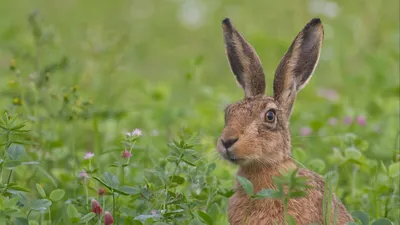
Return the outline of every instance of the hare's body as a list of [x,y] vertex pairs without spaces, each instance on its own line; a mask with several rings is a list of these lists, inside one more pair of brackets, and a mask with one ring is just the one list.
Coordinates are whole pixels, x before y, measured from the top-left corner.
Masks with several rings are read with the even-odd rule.
[[[228,213],[230,225],[268,225],[283,224],[283,212],[284,208],[281,200],[267,199],[251,200],[247,193],[243,190],[238,183],[234,186],[237,191],[234,196],[230,199]],[[310,171],[300,168],[298,172],[299,176],[306,176],[309,180],[309,185],[314,188],[308,190],[308,196],[301,198],[289,199],[288,214],[294,217],[298,225],[323,224],[323,199],[324,181],[320,176]],[[266,188],[274,188],[272,177],[278,175],[280,169],[295,168],[295,165],[289,160],[276,168],[254,168],[247,171],[242,169],[238,170],[238,175],[248,178],[254,184],[255,192],[259,191]],[[343,225],[352,220],[342,203],[337,198],[333,198],[332,207],[337,207],[337,215],[341,215],[339,216],[336,224]],[[332,212],[331,218],[332,224],[334,216]]]
[[[217,150],[223,158],[239,166],[238,175],[246,178],[253,183],[256,192],[268,188],[274,188],[273,176],[279,176],[281,169],[291,169],[296,167],[291,158],[291,140],[289,128],[289,122],[293,104],[297,94],[309,81],[318,63],[323,37],[323,29],[321,21],[317,19],[311,20],[295,38],[277,68],[273,85],[273,96],[265,96],[265,79],[261,62],[254,49],[233,26],[228,18],[222,22],[226,51],[232,71],[236,77],[238,83],[244,90],[244,99],[228,106],[225,111],[225,125],[217,144]],[[236,192],[229,202],[229,222],[233,225],[254,225],[283,224],[284,218],[284,209],[282,201],[269,199],[251,200],[239,184],[235,185]],[[307,225],[312,223],[323,224],[323,210],[324,182],[322,178],[314,173],[305,169],[297,168],[300,176],[307,176],[310,187],[307,196],[289,200],[287,213],[294,218],[298,225]],[[332,205],[331,218],[337,217],[337,224],[347,224],[352,218],[340,201],[334,195]]]

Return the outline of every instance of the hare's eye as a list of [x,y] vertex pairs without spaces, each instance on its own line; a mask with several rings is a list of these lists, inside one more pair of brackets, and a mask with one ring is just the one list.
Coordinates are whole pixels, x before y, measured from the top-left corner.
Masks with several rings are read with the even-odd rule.
[[273,110],[270,110],[266,112],[265,116],[265,120],[268,122],[273,122],[275,118],[275,114]]

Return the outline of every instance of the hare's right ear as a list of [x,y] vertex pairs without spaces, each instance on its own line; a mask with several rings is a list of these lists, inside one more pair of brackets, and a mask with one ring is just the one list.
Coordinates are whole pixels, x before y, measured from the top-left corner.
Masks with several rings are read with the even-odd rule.
[[245,97],[249,97],[259,95],[265,93],[265,79],[263,69],[259,58],[253,48],[234,27],[228,17],[222,21],[222,25],[225,44],[227,57],[232,71],[236,77],[237,82],[238,82],[244,91]]
[[323,27],[320,19],[315,18],[310,21],[296,37],[279,64],[275,74],[274,85],[273,87],[274,91],[274,98],[281,106],[289,118],[297,92],[301,90],[307,83],[310,79],[318,63],[323,39]]

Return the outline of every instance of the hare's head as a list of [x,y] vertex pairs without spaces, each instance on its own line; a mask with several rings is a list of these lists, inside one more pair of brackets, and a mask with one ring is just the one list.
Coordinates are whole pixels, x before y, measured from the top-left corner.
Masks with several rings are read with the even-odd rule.
[[289,128],[289,120],[296,95],[309,81],[318,63],[323,37],[323,27],[319,19],[312,19],[296,37],[277,67],[273,84],[273,96],[265,96],[265,80],[261,61],[252,47],[234,27],[229,19],[224,19],[222,25],[227,57],[232,71],[238,83],[244,91],[244,99],[228,106],[225,110],[225,125],[217,144],[217,151],[226,159],[236,164],[245,165],[269,165],[278,164],[290,156],[291,142]]

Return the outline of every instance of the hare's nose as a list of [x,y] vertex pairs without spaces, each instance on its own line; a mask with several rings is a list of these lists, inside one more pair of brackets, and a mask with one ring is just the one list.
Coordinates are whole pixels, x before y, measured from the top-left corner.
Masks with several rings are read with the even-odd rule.
[[225,149],[229,149],[233,144],[237,142],[238,138],[230,138],[226,139],[221,139],[221,142]]

